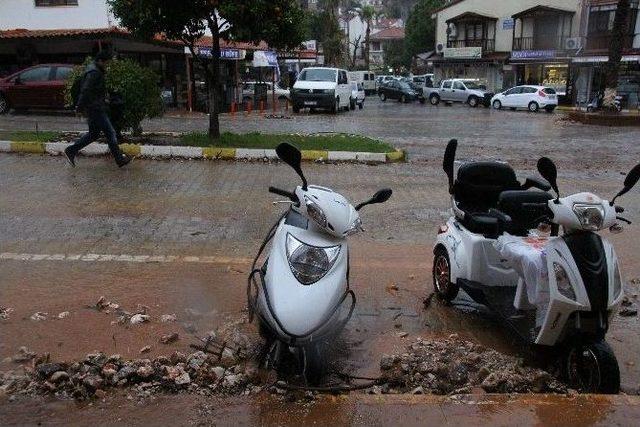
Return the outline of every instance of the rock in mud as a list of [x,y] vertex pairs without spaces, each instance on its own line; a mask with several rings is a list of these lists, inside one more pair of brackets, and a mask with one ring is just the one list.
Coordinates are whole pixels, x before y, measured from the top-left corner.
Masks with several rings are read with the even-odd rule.
[[139,352],[142,354],[146,353],[151,351],[151,346],[146,346],[142,348],[141,348]]
[[61,364],[57,363],[42,363],[36,367],[36,371],[40,378],[44,379],[48,379],[55,373],[60,371],[64,371],[65,367]]
[[68,380],[70,378],[68,373],[64,371],[58,371],[54,373],[53,373],[49,379],[49,382],[56,384],[60,383],[60,382]]
[[48,313],[44,312],[36,312],[30,316],[30,319],[33,321],[42,321],[47,320]]
[[619,311],[619,315],[623,317],[632,317],[637,316],[638,312],[639,311],[635,308],[629,307],[625,307]]
[[174,314],[165,314],[160,317],[160,321],[163,323],[174,322],[177,320],[177,316]]
[[8,320],[10,316],[10,315],[14,310],[14,309],[10,307],[6,307],[0,306],[0,320]]
[[130,320],[130,323],[134,325],[144,323],[149,321],[150,320],[150,316],[145,314],[141,314],[139,313],[133,315]]
[[57,316],[58,319],[62,319],[66,318],[70,316],[70,312],[69,311],[66,311],[59,313]]
[[169,344],[175,342],[179,340],[179,334],[177,333],[173,333],[169,334],[166,334],[161,336],[160,341],[162,344]]

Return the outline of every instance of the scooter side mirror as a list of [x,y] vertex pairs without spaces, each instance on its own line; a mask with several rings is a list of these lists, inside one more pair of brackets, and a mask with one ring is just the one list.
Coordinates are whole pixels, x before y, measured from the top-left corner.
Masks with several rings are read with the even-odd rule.
[[307,182],[301,168],[302,156],[300,150],[288,143],[280,143],[276,148],[276,153],[280,159],[286,163],[293,168],[295,172],[299,175],[303,183],[302,187],[306,192],[307,188]]
[[449,184],[449,193],[453,195],[454,173],[454,165],[455,157],[457,146],[457,139],[451,139],[447,145],[445,152],[443,163],[443,169],[446,174],[448,178]]
[[613,206],[616,199],[621,196],[625,194],[633,188],[637,183],[640,179],[640,164],[638,164],[628,173],[624,181],[624,188],[611,200],[610,205]]
[[357,205],[355,209],[359,211],[363,207],[367,205],[374,204],[378,204],[383,203],[389,200],[393,193],[391,189],[382,189],[375,193],[372,198],[367,201],[361,203]]
[[557,196],[556,202],[558,200],[560,195],[557,184],[557,170],[556,166],[550,158],[543,157],[538,160],[537,164],[537,168],[541,176],[546,179],[553,189]]

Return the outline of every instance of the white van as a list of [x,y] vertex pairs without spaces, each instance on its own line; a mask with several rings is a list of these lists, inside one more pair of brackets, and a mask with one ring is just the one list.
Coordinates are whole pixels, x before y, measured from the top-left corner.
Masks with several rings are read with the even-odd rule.
[[374,72],[368,71],[350,71],[349,74],[349,80],[358,83],[362,83],[366,94],[368,95],[376,93],[376,76]]
[[349,84],[347,71],[343,69],[320,67],[310,67],[302,70],[299,74],[291,92],[291,100],[294,112],[297,113],[303,108],[317,109],[315,108],[327,109],[336,114],[341,109],[349,110],[351,103],[352,93]]

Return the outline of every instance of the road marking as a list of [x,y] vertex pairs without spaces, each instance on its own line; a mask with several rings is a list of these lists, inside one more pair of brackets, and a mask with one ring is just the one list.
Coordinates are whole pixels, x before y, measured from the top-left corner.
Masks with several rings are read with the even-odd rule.
[[0,260],[35,261],[67,261],[90,262],[120,262],[143,263],[194,263],[217,264],[244,264],[251,263],[253,259],[236,257],[212,256],[185,256],[163,255],[96,254],[92,253],[82,254],[46,254],[14,253],[6,252],[0,254]]

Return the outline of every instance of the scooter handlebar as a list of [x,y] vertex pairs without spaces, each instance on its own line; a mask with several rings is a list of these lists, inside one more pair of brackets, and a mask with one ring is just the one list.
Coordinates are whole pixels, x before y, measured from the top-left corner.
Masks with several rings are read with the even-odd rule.
[[279,195],[287,198],[296,203],[297,199],[297,198],[295,194],[285,190],[279,189],[275,187],[270,186],[268,190],[271,193]]

